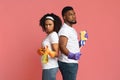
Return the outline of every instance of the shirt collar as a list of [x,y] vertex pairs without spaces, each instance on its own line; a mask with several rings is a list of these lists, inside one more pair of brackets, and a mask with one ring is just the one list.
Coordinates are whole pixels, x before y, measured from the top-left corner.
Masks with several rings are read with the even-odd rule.
[[63,25],[68,28],[70,29],[74,29],[73,28],[65,23]]

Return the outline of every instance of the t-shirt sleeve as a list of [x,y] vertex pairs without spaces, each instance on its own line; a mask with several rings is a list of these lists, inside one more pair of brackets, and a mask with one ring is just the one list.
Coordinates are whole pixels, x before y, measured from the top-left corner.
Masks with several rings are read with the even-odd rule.
[[50,37],[50,43],[58,43],[59,39],[58,36],[59,35],[55,32],[51,34]]
[[68,38],[69,38],[69,30],[65,29],[63,29],[59,32],[59,36],[64,36]]

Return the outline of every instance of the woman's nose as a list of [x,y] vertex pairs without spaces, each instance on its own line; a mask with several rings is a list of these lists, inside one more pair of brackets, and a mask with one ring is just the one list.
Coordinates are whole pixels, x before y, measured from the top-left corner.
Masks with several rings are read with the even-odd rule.
[[46,25],[46,28],[49,28],[49,25]]

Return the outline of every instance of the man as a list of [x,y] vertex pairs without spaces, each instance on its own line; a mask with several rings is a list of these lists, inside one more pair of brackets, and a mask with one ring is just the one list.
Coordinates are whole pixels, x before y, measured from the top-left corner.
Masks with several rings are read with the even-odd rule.
[[78,67],[78,61],[80,57],[81,54],[80,53],[79,43],[76,30],[73,28],[73,24],[74,24],[78,23],[76,22],[76,18],[75,13],[73,8],[69,6],[65,6],[67,7],[64,7],[62,11],[62,15],[64,22],[64,23],[60,30],[58,34],[59,36],[59,45],[61,54],[60,55],[58,60],[59,68],[61,72],[63,79],[64,80],[76,80],[76,78]]

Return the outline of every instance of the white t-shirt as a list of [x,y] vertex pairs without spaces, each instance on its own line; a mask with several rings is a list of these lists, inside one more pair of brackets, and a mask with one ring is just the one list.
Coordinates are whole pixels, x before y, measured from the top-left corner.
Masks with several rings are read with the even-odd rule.
[[[42,44],[43,48],[44,47],[48,46],[49,50],[52,50],[52,48],[51,44],[58,43],[59,37],[58,39],[58,34],[55,32],[50,33],[43,41]],[[44,64],[41,62],[42,64],[42,68],[45,69],[49,69],[58,67],[57,59],[58,60],[57,58],[51,58],[48,54],[48,63]]]
[[[75,53],[80,52],[78,40],[77,33],[75,29],[71,27],[64,23],[60,30],[58,34],[60,36],[65,36],[69,39],[68,40],[66,47],[70,52]],[[61,53],[58,60],[63,62],[70,63],[78,63],[78,60],[68,59],[68,58],[65,54]]]

